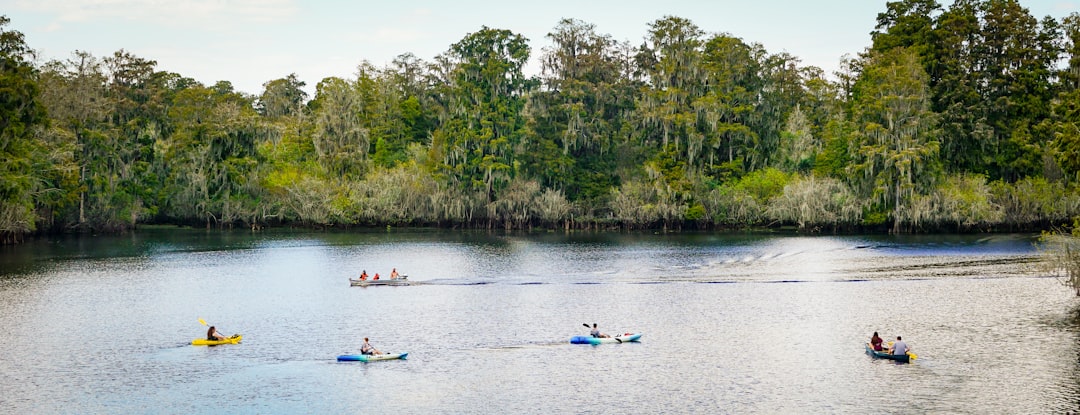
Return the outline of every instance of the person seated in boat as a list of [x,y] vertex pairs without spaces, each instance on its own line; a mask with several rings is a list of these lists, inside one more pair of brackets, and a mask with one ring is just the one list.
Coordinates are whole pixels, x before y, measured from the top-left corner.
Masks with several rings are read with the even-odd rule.
[[372,280],[375,281],[375,280],[379,280],[380,277],[378,273],[375,273]]
[[366,272],[366,270],[363,270],[361,274],[359,279],[363,281],[364,280],[366,280],[368,276]]
[[391,273],[390,274],[390,279],[396,279],[400,277],[400,275],[396,270],[396,268],[393,268]]
[[226,339],[226,337],[218,333],[215,326],[210,326],[207,333],[207,340],[215,341],[216,340],[220,341]]
[[598,324],[594,322],[592,329],[590,333],[591,337],[598,338],[610,338],[611,336],[600,332],[598,328]]
[[883,349],[882,345],[883,341],[879,336],[878,332],[874,332],[870,340],[870,344],[873,350],[878,351],[882,351]]
[[910,350],[907,344],[902,340],[901,336],[897,336],[896,341],[892,345],[889,351],[890,354],[895,355],[903,355],[907,354]]
[[376,349],[369,343],[369,339],[365,336],[361,349],[361,354],[366,355],[379,355],[384,353]]

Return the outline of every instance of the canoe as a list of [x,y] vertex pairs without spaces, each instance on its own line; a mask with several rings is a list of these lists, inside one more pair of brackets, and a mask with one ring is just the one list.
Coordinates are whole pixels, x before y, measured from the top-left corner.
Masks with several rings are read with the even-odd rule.
[[399,359],[406,360],[408,353],[406,353],[371,355],[356,354],[354,355],[341,355],[337,357],[337,361],[356,361],[365,362],[389,360],[394,360]]
[[910,353],[902,355],[896,355],[890,354],[887,350],[879,351],[874,350],[868,342],[865,346],[867,354],[871,355],[875,358],[880,358],[892,360],[904,363],[910,363]]
[[607,343],[614,343],[637,342],[642,335],[642,333],[627,333],[607,338],[597,338],[589,336],[573,336],[569,342],[573,344],[588,344],[595,345]]
[[350,286],[404,286],[409,285],[406,274],[395,279],[383,278],[376,280],[359,280],[350,278]]
[[238,344],[242,339],[242,335],[236,334],[232,336],[223,340],[209,340],[204,338],[194,339],[191,344],[194,345],[202,345],[209,346],[227,344]]

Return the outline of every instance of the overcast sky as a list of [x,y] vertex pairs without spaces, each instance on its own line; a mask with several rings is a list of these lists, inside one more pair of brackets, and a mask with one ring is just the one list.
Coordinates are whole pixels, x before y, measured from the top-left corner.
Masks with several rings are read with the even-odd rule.
[[[175,72],[209,85],[219,80],[230,80],[238,91],[260,94],[264,82],[296,73],[310,92],[321,79],[330,76],[353,78],[358,64],[365,59],[382,68],[407,51],[428,62],[450,46],[483,26],[509,30],[529,38],[533,60],[550,44],[546,36],[562,18],[573,18],[594,24],[598,33],[640,46],[650,23],[668,15],[686,18],[708,33],[729,33],[749,43],[761,43],[770,53],[787,52],[801,59],[804,65],[817,65],[831,74],[844,54],[856,54],[868,45],[877,14],[885,9],[886,0],[648,0],[589,1],[545,0],[525,2],[474,0],[447,1],[429,0],[397,1],[299,0],[0,0],[0,12],[12,19],[9,28],[23,32],[30,47],[40,52],[44,60],[69,58],[78,49],[102,58],[122,48],[141,58],[158,61],[157,69]],[[1080,0],[1021,0],[1037,19],[1049,15],[1060,18],[1080,9]],[[532,75],[539,70],[534,62],[525,70]]]

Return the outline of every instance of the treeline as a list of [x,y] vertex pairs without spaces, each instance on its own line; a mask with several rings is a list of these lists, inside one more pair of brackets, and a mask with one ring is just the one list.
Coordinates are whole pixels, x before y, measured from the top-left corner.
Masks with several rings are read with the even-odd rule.
[[321,79],[310,98],[295,74],[267,82],[258,96],[237,92],[227,80],[207,86],[122,50],[104,58],[77,51],[68,60],[39,63],[21,33],[7,29],[8,18],[0,18],[0,240],[12,243],[33,232],[76,230],[120,231],[146,223],[174,223],[210,227],[289,225],[316,226],[415,226],[527,228],[733,228],[753,226],[794,226],[805,231],[874,230],[900,232],[1038,229],[1080,214],[1080,15],[1038,20],[1015,0],[957,0],[947,10],[932,0],[888,2],[866,51],[843,59],[842,70],[830,76],[786,53],[769,53],[762,46],[722,33],[712,35],[685,18],[667,16],[651,23],[640,46],[616,41],[585,22],[568,19],[557,23],[540,53],[541,74],[530,78],[522,71],[533,52],[524,37],[511,31],[485,27],[464,37],[430,62],[405,53],[384,68],[362,63],[353,79]]

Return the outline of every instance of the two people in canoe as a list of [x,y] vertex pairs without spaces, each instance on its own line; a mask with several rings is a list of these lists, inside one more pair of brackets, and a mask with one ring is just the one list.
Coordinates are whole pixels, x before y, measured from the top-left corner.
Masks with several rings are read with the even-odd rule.
[[[902,340],[902,336],[897,336],[896,341],[891,343],[888,353],[894,355],[902,355],[907,354],[910,350],[909,346]],[[876,351],[885,351],[883,345],[883,341],[879,336],[877,332],[874,332],[869,343],[872,349]]]
[[361,347],[361,354],[366,355],[380,355],[384,353],[374,348],[369,342],[369,338],[365,337],[363,343]]

